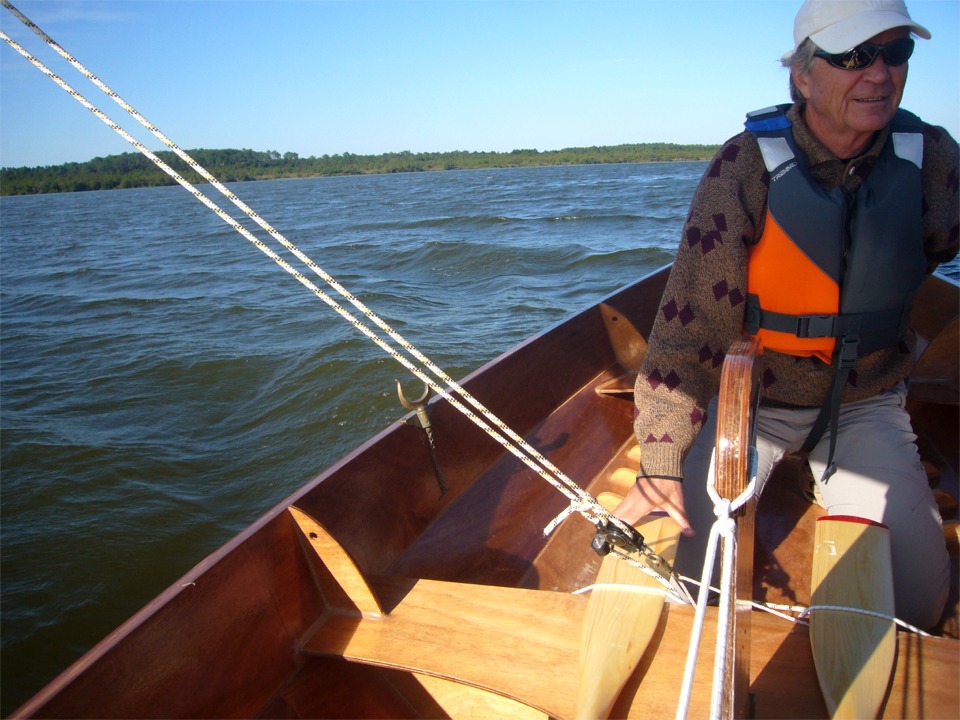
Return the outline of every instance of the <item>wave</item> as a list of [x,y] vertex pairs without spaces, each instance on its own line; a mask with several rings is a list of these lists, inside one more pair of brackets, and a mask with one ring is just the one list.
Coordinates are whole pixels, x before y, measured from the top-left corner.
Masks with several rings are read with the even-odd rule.
[[587,212],[566,213],[531,216],[482,215],[466,216],[447,216],[407,220],[393,220],[374,223],[363,223],[350,226],[350,230],[356,232],[385,233],[414,230],[445,230],[461,228],[480,228],[492,226],[515,225],[526,225],[542,223],[571,222],[588,223],[640,223],[645,221],[662,219],[676,221],[677,214],[662,217],[646,214],[603,214]]

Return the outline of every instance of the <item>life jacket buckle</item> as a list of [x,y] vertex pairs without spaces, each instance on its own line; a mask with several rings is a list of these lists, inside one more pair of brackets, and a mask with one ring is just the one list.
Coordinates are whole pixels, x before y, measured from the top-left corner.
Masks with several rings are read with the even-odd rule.
[[837,315],[807,315],[797,317],[796,336],[802,338],[812,338],[837,337]]
[[839,339],[838,356],[838,369],[842,370],[854,368],[859,352],[860,337],[858,333],[857,334],[845,335]]

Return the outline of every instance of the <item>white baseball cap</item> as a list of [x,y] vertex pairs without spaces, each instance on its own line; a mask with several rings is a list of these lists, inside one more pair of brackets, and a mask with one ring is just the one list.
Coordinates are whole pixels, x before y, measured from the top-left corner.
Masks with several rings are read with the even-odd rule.
[[820,48],[829,53],[841,53],[851,49],[876,35],[892,28],[907,27],[916,35],[925,39],[931,39],[931,33],[925,28],[912,20],[903,0],[806,0],[798,12],[795,20],[794,31],[795,49],[808,37]]

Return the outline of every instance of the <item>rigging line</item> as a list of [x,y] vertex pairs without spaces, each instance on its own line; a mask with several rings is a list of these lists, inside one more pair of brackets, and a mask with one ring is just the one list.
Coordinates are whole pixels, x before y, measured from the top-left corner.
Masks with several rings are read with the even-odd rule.
[[813,611],[834,611],[860,614],[876,618],[893,622],[907,630],[924,637],[934,637],[922,630],[894,616],[879,612],[857,607],[830,605],[812,605],[803,609],[797,619],[797,621],[801,621]]
[[[484,421],[458,401],[350,313],[289,265],[284,260],[149,150],[8,36],[0,30],[0,37],[52,80],[174,179],[205,205],[366,336],[443,397],[467,417],[572,501],[579,501],[579,511],[591,522],[602,520],[621,526],[622,521],[604,508],[588,493],[568,477],[404,339],[331,278],[328,283],[383,328],[403,346],[454,390],[477,407],[506,437],[500,435]],[[282,243],[322,277],[329,277],[276,231],[270,228],[271,234],[280,238]],[[30,27],[41,31],[6,0],[2,0],[4,6]],[[214,180],[228,198],[235,198],[242,210],[246,207],[235,195]],[[265,228],[271,227],[248,207],[245,212]],[[189,164],[206,176],[212,177],[190,158]],[[104,92],[118,100],[116,94],[107,88]],[[117,101],[124,107],[129,107],[121,100]],[[543,467],[537,466],[534,460],[541,463]]]
[[[320,267],[218,180],[96,76],[7,0],[2,0],[3,5],[86,78],[115,102],[155,136],[227,198],[343,297],[385,332],[390,338],[421,363],[452,390],[458,394],[533,458],[572,489],[580,487],[563,474],[560,470],[498,418],[438,366]],[[582,496],[574,489],[574,494],[581,499],[589,500],[589,496]]]

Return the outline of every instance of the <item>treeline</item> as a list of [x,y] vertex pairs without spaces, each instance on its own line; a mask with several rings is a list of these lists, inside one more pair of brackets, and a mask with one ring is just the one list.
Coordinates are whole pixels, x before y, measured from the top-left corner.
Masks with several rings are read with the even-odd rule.
[[[508,153],[480,152],[413,153],[408,151],[371,156],[348,153],[302,158],[296,153],[229,149],[215,150],[205,149],[191,150],[187,153],[215,177],[224,182],[362,174],[537,166],[709,160],[718,148],[712,145],[682,145],[667,143],[646,143],[600,147],[570,148],[556,151],[516,150]],[[29,168],[0,168],[0,195],[32,194],[146,187],[175,184],[174,180],[141,154],[133,152],[99,158],[87,162]],[[203,182],[200,177],[171,151],[162,151],[155,154],[193,183]]]

